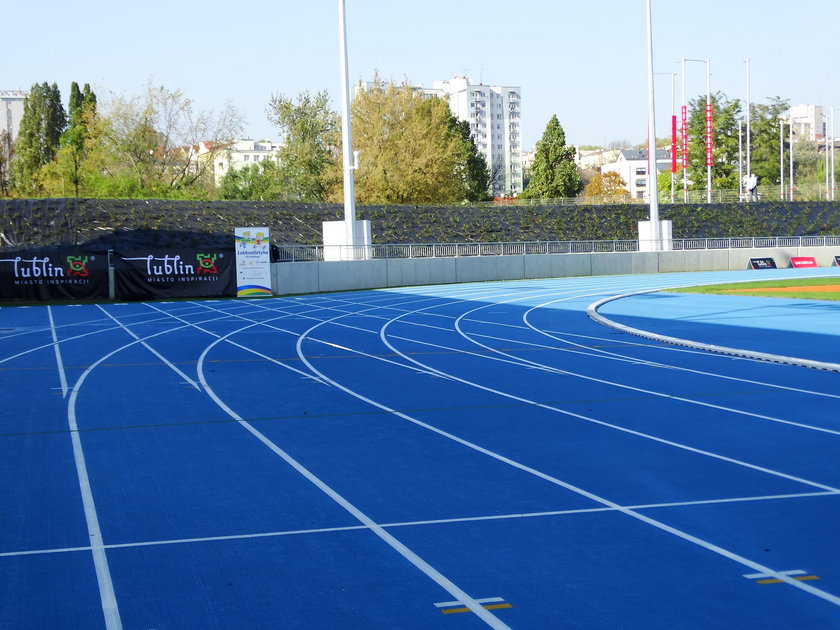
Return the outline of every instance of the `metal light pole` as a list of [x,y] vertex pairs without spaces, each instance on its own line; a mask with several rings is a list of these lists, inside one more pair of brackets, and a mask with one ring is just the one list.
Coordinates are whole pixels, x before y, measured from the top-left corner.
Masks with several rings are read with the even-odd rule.
[[749,176],[752,174],[751,167],[751,112],[750,89],[750,61],[748,57],[746,60],[746,99],[747,103],[746,110],[746,175]]
[[[649,218],[654,251],[662,250],[662,244],[658,206],[658,187],[656,183],[656,145],[655,122],[653,60],[651,0],[646,0],[647,36],[648,111],[648,174]],[[654,183],[651,188],[650,182]]]
[[780,200],[785,201],[784,167],[784,119],[780,119],[780,193]]
[[792,111],[790,112],[789,129],[789,183],[790,201],[794,201],[794,148],[793,135],[794,137],[793,124]]
[[346,34],[345,4],[344,0],[338,0],[339,18],[339,37],[342,92],[342,127],[343,171],[344,215],[346,233],[345,242],[351,253],[351,257],[355,258],[355,247],[356,243],[355,228],[356,221],[355,210],[354,170],[350,113],[350,98]]
[[[675,85],[676,73],[654,73],[654,75],[667,75],[671,77],[671,149],[670,202],[674,204],[675,198],[675,180],[677,169],[676,132],[677,128],[676,124],[675,103]],[[657,172],[657,181],[658,179],[658,170]]]
[[835,138],[834,115],[834,108],[832,107],[830,111],[831,115],[831,158],[830,162],[831,180],[831,200],[835,202],[836,178],[835,153]]

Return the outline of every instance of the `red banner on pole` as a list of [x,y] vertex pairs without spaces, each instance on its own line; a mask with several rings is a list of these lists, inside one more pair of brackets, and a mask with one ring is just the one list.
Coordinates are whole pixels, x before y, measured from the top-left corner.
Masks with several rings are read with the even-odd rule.
[[706,166],[713,166],[713,109],[711,103],[707,103],[706,108]]
[[688,166],[688,133],[687,112],[687,108],[683,104],[682,109],[682,166],[685,170]]
[[671,128],[672,126],[671,153],[671,173],[677,173],[677,119],[676,115],[672,115]]

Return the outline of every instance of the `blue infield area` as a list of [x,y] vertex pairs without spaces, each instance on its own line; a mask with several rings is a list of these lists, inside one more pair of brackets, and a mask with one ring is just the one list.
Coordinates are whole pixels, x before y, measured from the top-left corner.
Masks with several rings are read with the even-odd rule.
[[[719,354],[658,342],[603,325],[587,316],[587,307],[607,297],[627,295],[601,305],[599,313],[621,325],[691,341],[840,364],[840,306],[827,302],[642,292],[669,287],[798,275],[802,269],[585,278],[452,285],[282,298],[0,308],[0,475],[3,491],[0,507],[0,628],[262,629],[673,628],[840,628],[840,373]],[[840,277],[837,268],[816,271]]]

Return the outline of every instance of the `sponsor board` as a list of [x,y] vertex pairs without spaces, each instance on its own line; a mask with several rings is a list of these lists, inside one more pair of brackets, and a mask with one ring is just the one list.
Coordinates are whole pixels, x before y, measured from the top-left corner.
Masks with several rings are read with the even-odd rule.
[[11,252],[0,252],[0,296],[4,299],[27,300],[64,300],[105,299],[108,295],[107,253],[67,247],[35,248]]
[[118,252],[114,258],[116,269],[116,299],[153,299],[157,297],[218,297],[234,295],[232,251],[221,249],[190,249],[183,248],[175,250]]
[[775,262],[773,258],[750,258],[750,269],[773,269],[777,268]]
[[796,268],[814,268],[818,266],[814,257],[791,257],[790,261],[791,267]]

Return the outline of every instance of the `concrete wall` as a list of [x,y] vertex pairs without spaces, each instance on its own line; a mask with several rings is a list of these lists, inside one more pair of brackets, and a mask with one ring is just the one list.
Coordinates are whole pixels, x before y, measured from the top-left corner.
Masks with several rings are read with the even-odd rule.
[[599,275],[611,275],[748,269],[750,258],[773,258],[779,268],[789,267],[790,258],[795,256],[814,257],[819,267],[833,266],[835,256],[840,256],[840,247],[776,248],[647,252],[552,254],[437,258],[383,259],[362,261],[310,262],[287,262],[272,264],[273,291],[277,295],[283,295],[436,284]]

